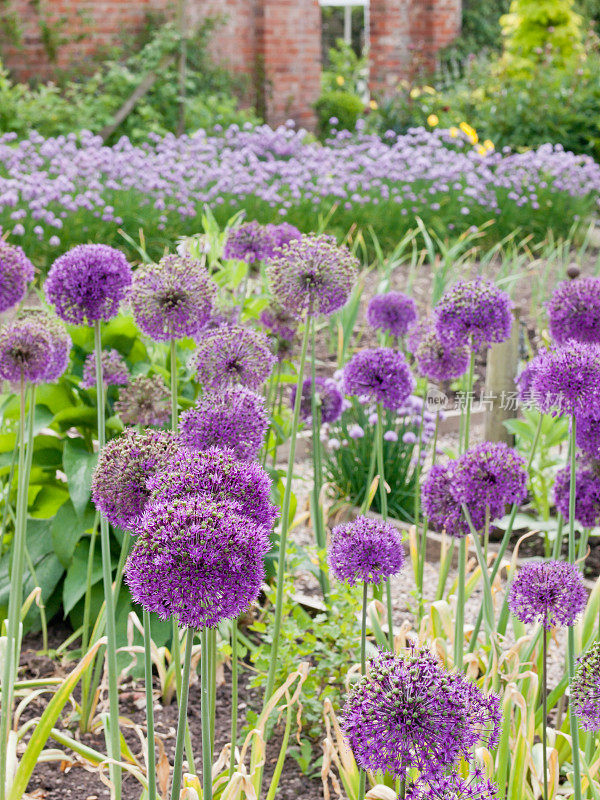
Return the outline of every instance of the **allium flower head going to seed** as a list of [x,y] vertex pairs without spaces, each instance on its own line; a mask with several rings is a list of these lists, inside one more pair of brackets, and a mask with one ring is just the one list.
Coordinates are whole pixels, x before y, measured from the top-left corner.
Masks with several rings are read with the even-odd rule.
[[294,339],[298,326],[297,319],[289,312],[277,305],[271,305],[262,311],[259,319],[265,329],[274,335],[282,339],[290,341]]
[[[103,350],[101,355],[103,382],[105,386],[125,386],[129,381],[129,374],[126,363],[120,353],[116,349]],[[95,354],[92,353],[86,357],[83,368],[83,374],[81,382],[82,387],[88,389],[96,387],[96,361]]]
[[600,459],[600,418],[581,416],[576,416],[576,444],[583,452],[587,456],[594,459]]
[[176,499],[168,503],[149,503],[141,518],[133,550],[126,564],[125,577],[133,598],[147,611],[157,613],[162,620],[176,615],[181,625],[193,628],[216,627],[221,620],[235,618],[257,598],[264,575],[264,558],[269,548],[269,532],[245,516],[240,515],[235,507],[227,503],[213,501],[205,493]]
[[250,264],[267,259],[272,255],[276,244],[274,236],[269,229],[255,221],[251,221],[229,231],[223,252],[223,258],[229,259],[243,260]]
[[579,279],[560,282],[554,291],[547,305],[550,332],[555,342],[561,345],[571,338],[583,342],[600,344],[600,278],[592,277],[584,277]]
[[458,345],[468,345],[471,341],[474,348],[487,347],[493,343],[505,341],[510,335],[512,324],[512,303],[508,294],[483,278],[470,281],[460,281],[445,293],[435,311],[437,332],[442,340],[453,342]]
[[358,764],[362,769],[389,771],[395,776],[404,778],[408,769],[416,768],[427,777],[455,764],[459,757],[468,754],[480,741],[493,748],[498,741],[500,720],[499,703],[495,695],[486,696],[470,681],[461,674],[447,672],[429,652],[414,651],[402,657],[381,652],[371,663],[370,670],[352,687],[343,712],[342,727]]
[[139,375],[120,391],[118,400],[115,404],[115,410],[124,424],[145,426],[149,425],[162,426],[169,418],[171,413],[170,392],[163,379],[159,374],[149,376]]
[[433,325],[421,333],[420,340],[414,352],[417,368],[421,375],[433,381],[444,381],[453,380],[465,374],[469,365],[469,351],[466,345],[456,345],[442,340]]
[[569,340],[565,345],[546,351],[536,362],[536,367],[531,383],[531,392],[533,400],[541,411],[580,415],[600,418],[600,346],[587,344]]
[[411,788],[406,796],[406,800],[495,800],[498,790],[496,785],[483,777],[483,769],[476,767],[467,779],[456,774],[433,776],[424,781],[418,780],[416,785]]
[[579,723],[586,731],[600,731],[600,642],[596,641],[590,647],[578,660],[575,674],[570,689],[570,698]]
[[270,350],[266,339],[262,334],[245,327],[233,326],[218,329],[203,338],[198,344],[198,348],[190,360],[190,366],[196,371],[198,380],[205,389],[223,390],[229,386],[240,385],[253,390],[258,389],[270,374],[274,363],[274,357]]
[[85,244],[75,246],[57,259],[50,269],[44,286],[47,301],[53,305],[59,317],[68,323],[76,325],[85,324],[90,325],[99,320],[107,321],[117,315],[120,303],[125,297],[132,280],[132,272],[125,256],[121,251],[103,244]]
[[147,486],[148,479],[167,464],[180,450],[176,437],[170,432],[149,429],[139,433],[131,429],[126,429],[121,435],[109,441],[101,451],[92,481],[92,499],[96,506],[105,516],[111,524],[135,532],[136,525],[147,504],[150,492]]
[[269,223],[264,227],[271,236],[276,247],[282,247],[288,244],[292,241],[301,239],[302,235],[299,229],[287,222],[277,224]]
[[503,515],[506,504],[519,504],[525,499],[527,488],[527,473],[524,459],[517,451],[503,443],[483,442],[472,447],[457,460],[453,473],[453,494],[459,503],[464,503],[470,508],[479,505],[484,508],[489,507],[492,518]]
[[[461,538],[471,532],[463,513],[461,505],[455,498],[453,493],[455,461],[450,461],[447,465],[436,464],[431,468],[421,487],[421,499],[423,510],[427,517],[429,526],[434,530],[444,532],[453,537]],[[481,530],[485,523],[485,508],[478,504],[469,509],[473,525],[476,530]]]
[[221,393],[211,392],[204,394],[195,406],[182,413],[180,421],[181,441],[185,446],[198,450],[205,450],[213,446],[231,448],[240,459],[245,460],[255,459],[263,443],[268,424],[268,417],[263,397],[242,386],[234,386]]
[[579,569],[571,563],[558,561],[546,561],[544,562],[530,562],[523,565],[511,586],[508,601],[512,613],[523,622],[537,622],[547,630],[557,627],[573,625],[577,617],[585,608],[587,595]]
[[346,247],[338,247],[334,237],[326,235],[302,235],[301,239],[293,240],[281,248],[277,249],[267,265],[267,273],[273,295],[281,306],[296,316],[301,316],[303,312],[331,314],[343,306],[351,293],[357,271],[358,261]]
[[328,556],[330,566],[336,578],[342,582],[346,581],[351,585],[364,582],[378,584],[401,571],[404,565],[405,558],[401,531],[391,524],[380,520],[359,516],[352,522],[334,527],[332,532]]
[[144,264],[138,267],[134,274],[132,285],[128,296],[136,323],[141,330],[153,340],[160,341],[196,336],[206,324],[210,317],[216,288],[202,262],[189,255],[170,255],[165,256],[156,264]]
[[[576,467],[575,486],[576,490],[575,511],[575,519],[584,527],[593,527],[600,524],[600,476],[592,466],[584,464]],[[570,466],[568,465],[557,472],[554,488],[554,495],[557,508],[565,519],[569,519],[570,500]]]
[[57,318],[42,311],[33,310],[23,312],[0,330],[0,379],[12,382],[20,382],[21,378],[26,382],[38,384],[56,381],[67,367],[71,345],[71,341],[64,327]]
[[374,348],[357,352],[345,366],[343,375],[345,392],[350,395],[368,398],[371,402],[381,403],[388,409],[395,410],[404,402],[414,389],[415,382],[405,358],[401,352],[388,348]]
[[382,330],[398,337],[405,336],[409,329],[417,321],[417,310],[415,301],[403,293],[395,291],[385,293],[374,296],[368,304],[367,313],[367,321],[375,330]]
[[271,480],[259,463],[240,461],[231,450],[213,447],[205,451],[199,452],[183,448],[162,470],[149,477],[147,485],[153,502],[171,502],[189,495],[204,494],[219,503],[223,502],[234,506],[239,514],[248,518],[258,525],[271,532],[277,513],[276,507],[270,502]]
[[[342,411],[343,397],[334,380],[320,377],[315,378],[315,389],[319,405],[322,423],[331,423],[337,420],[341,415]],[[302,394],[300,405],[300,417],[306,422],[312,421],[312,405],[311,396],[312,378],[303,380]],[[291,393],[290,406],[294,408],[297,392],[297,387],[293,386]]]
[[4,312],[21,302],[25,296],[28,283],[34,279],[34,266],[25,254],[22,247],[10,244],[0,237],[0,312]]

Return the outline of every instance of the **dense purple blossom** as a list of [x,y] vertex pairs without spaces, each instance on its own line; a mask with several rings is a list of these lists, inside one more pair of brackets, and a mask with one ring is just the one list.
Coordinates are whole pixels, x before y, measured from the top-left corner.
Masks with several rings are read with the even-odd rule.
[[406,800],[495,800],[498,790],[496,784],[486,779],[481,768],[476,767],[471,773],[468,778],[464,778],[457,774],[433,776],[425,780],[419,780],[407,793]]
[[583,416],[577,416],[575,432],[576,434],[576,443],[586,456],[596,459],[600,459],[600,418]]
[[337,579],[342,582],[346,581],[351,585],[360,582],[379,584],[402,570],[405,558],[401,531],[392,524],[376,519],[359,516],[354,521],[334,527],[331,534],[328,556],[330,568]]
[[[600,524],[600,474],[591,466],[583,464],[578,466],[576,470],[575,485],[576,496],[575,505],[575,519],[584,527],[593,527]],[[570,477],[571,473],[570,466],[567,466],[557,472],[554,488],[554,497],[558,511],[563,515],[564,519],[569,519]]]
[[214,447],[201,452],[184,448],[158,472],[149,477],[147,484],[153,502],[171,502],[189,495],[204,494],[216,501],[234,506],[239,514],[248,518],[268,531],[272,529],[278,510],[269,500],[272,482],[265,470],[257,463],[240,461],[231,450]]
[[502,443],[483,442],[472,447],[459,458],[454,466],[452,492],[457,501],[466,504],[469,509],[479,505],[483,508],[489,507],[492,519],[503,515],[506,504],[520,504],[525,498],[527,490],[527,473],[524,459],[517,451]]
[[[101,357],[103,382],[105,386],[125,386],[129,381],[129,374],[126,363],[120,353],[114,349],[109,349],[102,352]],[[82,387],[88,389],[96,387],[96,360],[95,353],[91,353],[86,357],[83,368],[83,374],[81,382]]]
[[600,731],[600,641],[594,641],[589,648],[578,660],[575,674],[570,687],[570,698],[579,723],[586,731]]
[[579,279],[560,282],[554,291],[547,305],[550,332],[556,343],[562,344],[571,339],[583,342],[600,344],[600,278],[592,277],[584,277]]
[[366,398],[372,402],[382,403],[385,408],[396,410],[408,397],[414,388],[415,382],[405,358],[401,352],[388,348],[373,348],[357,352],[345,366],[343,376],[345,393],[361,398]]
[[[316,377],[315,382],[317,403],[319,404],[322,423],[333,423],[341,416],[342,411],[343,397],[334,380],[320,377]],[[312,421],[312,399],[311,395],[312,379],[308,378],[303,381],[302,394],[300,405],[300,417],[306,422]],[[292,408],[294,407],[297,393],[297,386],[292,387],[290,403]]]
[[163,379],[159,374],[149,376],[139,375],[120,391],[118,400],[115,404],[115,410],[125,425],[138,425],[143,426],[152,425],[161,426],[168,420],[171,414],[171,397],[170,392]]
[[229,386],[238,384],[254,390],[258,389],[270,374],[274,363],[274,358],[264,336],[259,332],[240,326],[233,326],[218,329],[203,337],[190,361],[191,368],[196,371],[198,380],[206,389],[223,390]]
[[537,358],[530,388],[532,398],[543,413],[552,411],[580,416],[600,417],[600,346],[569,340],[565,345],[546,351]]
[[50,269],[44,286],[47,301],[54,306],[57,314],[66,322],[76,325],[93,323],[100,320],[106,321],[117,315],[120,303],[125,297],[132,280],[132,272],[125,256],[121,251],[103,244],[85,244],[75,246],[57,259]]
[[10,244],[0,237],[0,313],[5,311],[19,303],[24,299],[28,283],[34,279],[34,266],[25,254],[21,247]]
[[351,293],[356,275],[358,261],[346,247],[339,247],[334,237],[326,235],[302,235],[301,239],[293,240],[283,247],[278,249],[268,263],[267,272],[273,295],[281,306],[294,315],[301,316],[303,312],[331,314],[343,306]]
[[414,351],[417,368],[421,375],[433,381],[446,381],[453,380],[463,375],[467,371],[469,363],[469,351],[467,345],[457,345],[441,340],[434,326],[431,326],[419,332],[419,340]]
[[544,355],[544,350],[527,362],[515,379],[515,383],[519,399],[523,404],[529,404],[533,401],[532,390],[533,382],[540,362]]
[[[435,464],[430,470],[421,487],[421,503],[430,527],[435,530],[442,531],[455,538],[460,538],[470,533],[469,527],[463,513],[461,505],[453,495],[455,461],[451,461],[445,465]],[[474,529],[479,531],[485,526],[485,507],[477,504],[469,510]]]
[[302,235],[299,229],[287,222],[285,222],[278,224],[267,224],[265,227],[272,238],[276,247],[282,247],[288,244],[292,241],[301,239]]
[[505,341],[510,335],[513,320],[512,313],[512,302],[508,294],[490,282],[482,279],[476,279],[471,281],[459,281],[445,293],[435,310],[436,322],[436,329],[441,339],[459,345],[467,345],[471,343],[474,348],[487,347],[493,343]]
[[203,263],[190,255],[171,255],[165,255],[157,264],[142,264],[135,271],[131,288],[128,296],[136,323],[143,333],[157,341],[164,341],[196,336],[204,327],[210,318],[216,287]]
[[263,443],[268,424],[268,417],[263,397],[242,386],[234,386],[221,393],[207,393],[202,396],[195,406],[183,412],[180,421],[181,440],[186,446],[199,450],[205,450],[213,446],[232,449],[241,460],[251,460],[256,458]]
[[509,606],[513,614],[523,622],[537,622],[547,630],[561,626],[571,626],[585,607],[587,598],[587,593],[583,584],[579,569],[571,563],[558,561],[545,561],[543,562],[530,562],[523,565],[511,585],[508,600]]
[[289,312],[275,304],[273,304],[261,312],[260,321],[266,330],[278,337],[282,339],[290,341],[294,339],[298,325],[297,319]]
[[197,494],[163,503],[149,503],[140,520],[137,539],[125,569],[125,577],[134,601],[140,603],[146,611],[157,613],[162,620],[176,615],[181,625],[193,628],[214,627],[222,620],[235,618],[256,599],[264,576],[264,557],[270,548],[268,531],[240,514],[235,507],[225,502],[211,500],[206,494]]
[[12,382],[24,381],[37,384],[56,381],[67,368],[71,345],[71,341],[62,323],[57,318],[36,309],[23,311],[19,316],[0,330],[0,379]]
[[384,331],[398,337],[404,336],[417,320],[417,309],[415,301],[410,297],[400,292],[392,291],[374,296],[368,304],[367,313],[367,321],[374,329]]
[[136,525],[146,506],[150,493],[147,484],[149,478],[164,467],[179,451],[178,442],[172,433],[150,429],[139,433],[131,429],[126,429],[121,435],[109,441],[101,451],[92,481],[92,500],[110,523],[135,532]]
[[223,258],[242,260],[252,265],[257,261],[262,261],[272,256],[276,245],[275,238],[269,229],[255,221],[250,221],[230,230],[223,251]]
[[416,768],[426,776],[435,774],[455,764],[461,755],[467,756],[473,748],[481,742],[492,749],[497,744],[500,722],[499,701],[494,695],[486,696],[470,681],[460,674],[447,672],[429,652],[414,651],[402,657],[381,652],[371,663],[369,672],[352,687],[343,712],[342,726],[358,764],[362,769],[389,771],[395,776],[404,777],[408,769]]

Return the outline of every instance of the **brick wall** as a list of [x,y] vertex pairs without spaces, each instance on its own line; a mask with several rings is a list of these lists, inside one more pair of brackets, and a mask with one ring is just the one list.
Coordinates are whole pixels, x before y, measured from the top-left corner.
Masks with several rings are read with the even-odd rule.
[[[248,103],[256,104],[272,125],[291,118],[308,128],[314,124],[312,105],[320,93],[321,15],[318,0],[186,0],[190,26],[205,16],[216,16],[222,21],[215,32],[212,45],[213,55],[219,62],[246,78]],[[11,9],[17,16],[23,34],[20,46],[3,40],[2,51],[6,65],[17,80],[49,80],[60,68],[90,69],[92,55],[142,28],[149,12],[174,13],[174,0],[45,0],[3,0],[2,10]],[[375,90],[388,92],[399,79],[410,76],[417,68],[434,66],[436,51],[454,38],[460,29],[461,0],[371,0],[370,19],[371,45],[370,81]],[[58,48],[56,60],[51,60],[43,43],[38,7],[42,9],[49,27],[58,31],[68,40]]]

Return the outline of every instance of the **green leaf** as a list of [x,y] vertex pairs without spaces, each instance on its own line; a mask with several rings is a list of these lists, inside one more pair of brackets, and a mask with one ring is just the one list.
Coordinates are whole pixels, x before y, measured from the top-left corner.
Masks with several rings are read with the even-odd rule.
[[[68,493],[66,488],[57,482],[52,485],[42,485],[39,490],[35,495],[35,500],[31,503],[29,511],[32,517],[42,520],[47,520],[53,518],[59,509],[68,498]],[[31,492],[36,489],[35,485],[30,485],[29,490]]]
[[[67,571],[63,587],[63,606],[65,617],[80,599],[84,596],[86,589],[87,566],[89,550],[89,542],[79,542],[76,547],[71,564]],[[97,542],[94,554],[91,582],[92,586],[102,579],[102,562],[99,542]]]
[[72,427],[86,427],[95,429],[97,425],[97,413],[95,408],[81,405],[76,407],[66,408],[59,412],[54,416],[53,423],[59,426],[61,429],[66,430]]
[[75,548],[79,540],[86,530],[91,529],[94,523],[95,511],[89,505],[82,516],[77,514],[72,503],[69,499],[59,509],[52,523],[51,530],[52,543],[55,554],[65,569],[69,567],[74,554]]
[[91,480],[97,461],[97,454],[89,452],[82,439],[66,439],[63,457],[63,464],[68,484],[70,497],[76,512],[81,516],[86,508],[91,494]]
[[[27,549],[33,563],[36,575],[45,600],[51,595],[63,574],[64,570],[53,551],[52,542],[50,534],[50,522],[46,520],[28,520],[26,541]],[[9,573],[10,552],[7,552],[0,561],[0,607],[7,605],[11,585]],[[34,587],[34,582],[31,576],[28,565],[26,568],[26,576],[24,590],[24,595],[29,593]]]

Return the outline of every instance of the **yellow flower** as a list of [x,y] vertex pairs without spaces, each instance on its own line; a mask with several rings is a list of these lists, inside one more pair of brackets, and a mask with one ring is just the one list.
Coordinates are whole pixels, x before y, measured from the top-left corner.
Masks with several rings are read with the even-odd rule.
[[410,92],[410,96],[413,100],[421,96],[421,91],[418,87],[414,87]]
[[427,118],[427,122],[430,127],[434,127],[438,125],[439,121],[439,119],[437,115],[432,113]]
[[495,148],[494,144],[491,140],[488,139],[484,140],[483,145],[488,152],[492,152]]
[[372,110],[377,110],[378,108],[378,103],[374,100],[370,100],[369,103],[369,108]]
[[399,84],[403,89],[407,90],[410,88],[410,84],[407,80],[403,79],[402,78],[399,82]]
[[343,76],[342,75],[338,75],[336,78],[336,82],[338,86],[343,86],[345,82],[345,80]]
[[436,90],[432,87],[427,85],[423,87],[423,92],[424,92],[431,95],[436,95]]
[[449,129],[449,133],[452,138],[456,138],[460,132],[458,128],[453,126]]
[[459,126],[460,130],[464,133],[472,144],[477,144],[479,140],[476,130],[466,122],[461,122]]
[[488,151],[487,150],[483,145],[477,145],[476,150],[477,153],[482,156],[486,155]]

